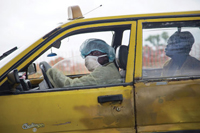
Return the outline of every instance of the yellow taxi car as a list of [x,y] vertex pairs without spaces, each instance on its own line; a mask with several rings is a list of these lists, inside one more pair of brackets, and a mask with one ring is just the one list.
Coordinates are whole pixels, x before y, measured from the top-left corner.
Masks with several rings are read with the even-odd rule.
[[[69,15],[72,20],[56,28],[31,45],[27,45],[19,48],[16,47],[4,53],[0,58],[0,132],[5,133],[18,132],[22,133],[31,132],[109,132],[158,133],[195,133],[200,132],[200,69],[199,65],[200,53],[200,11],[180,12],[119,16],[84,19],[77,6],[68,8],[71,14]],[[121,83],[83,86],[67,86],[59,88],[51,86],[47,83],[42,85],[41,83],[46,80],[45,72],[43,67],[38,64],[44,60],[49,63],[52,67],[60,70],[68,77],[72,78],[77,78],[90,74],[84,66],[84,59],[81,58],[79,49],[82,42],[89,38],[98,38],[105,41],[116,50],[116,65],[121,75]],[[112,79],[112,75],[108,78]]]

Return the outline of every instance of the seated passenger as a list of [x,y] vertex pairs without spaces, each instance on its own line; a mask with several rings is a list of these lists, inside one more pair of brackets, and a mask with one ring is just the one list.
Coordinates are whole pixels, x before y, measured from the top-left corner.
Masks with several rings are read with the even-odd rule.
[[166,77],[169,76],[177,76],[192,75],[196,75],[200,74],[200,61],[193,57],[189,55],[189,53],[191,50],[192,46],[194,42],[195,41],[193,36],[190,32],[186,31],[182,32],[177,31],[168,39],[167,46],[165,50],[166,55],[171,58],[170,60],[165,63],[163,67],[162,76]]
[[103,40],[97,39],[89,39],[84,42],[83,43],[80,48],[81,56],[86,59],[85,60],[85,65],[87,68],[91,73],[87,75],[83,76],[79,78],[72,79],[68,77],[67,77],[59,71],[57,69],[51,68],[47,71],[47,75],[50,81],[54,87],[76,86],[95,85],[99,85],[112,84],[119,83],[121,82],[121,78],[118,70],[113,62],[113,61],[115,57],[115,53],[114,49],[105,42]]

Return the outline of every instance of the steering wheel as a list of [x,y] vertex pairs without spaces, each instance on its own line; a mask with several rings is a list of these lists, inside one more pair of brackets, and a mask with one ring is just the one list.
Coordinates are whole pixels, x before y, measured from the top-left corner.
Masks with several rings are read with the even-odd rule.
[[52,67],[46,62],[40,62],[39,66],[41,70],[46,84],[47,84],[48,88],[53,88],[53,86],[50,81],[46,73],[46,71],[50,68]]

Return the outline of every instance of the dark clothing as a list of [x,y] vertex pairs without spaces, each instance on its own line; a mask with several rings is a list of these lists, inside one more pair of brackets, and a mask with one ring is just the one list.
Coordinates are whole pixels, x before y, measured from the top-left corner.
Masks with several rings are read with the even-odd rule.
[[165,63],[163,68],[162,75],[160,75],[164,77],[175,76],[182,76],[191,75],[189,76],[194,75],[200,75],[200,61],[193,57],[189,56],[188,56],[185,61],[180,68],[179,65],[178,67],[177,62],[176,62],[172,59],[171,59]]

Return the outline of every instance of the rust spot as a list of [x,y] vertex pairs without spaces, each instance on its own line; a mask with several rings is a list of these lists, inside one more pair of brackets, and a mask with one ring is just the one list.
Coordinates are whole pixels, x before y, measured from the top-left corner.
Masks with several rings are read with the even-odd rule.
[[160,98],[159,98],[158,102],[161,103],[163,103],[164,100]]
[[99,105],[89,106],[83,106],[75,107],[75,110],[81,111],[84,115],[84,117],[79,120],[84,124],[84,125],[90,129],[104,128],[113,127],[130,127],[134,125],[134,115],[133,108],[134,108],[132,103],[133,103],[131,99],[124,99],[122,103],[116,102],[112,102]]

